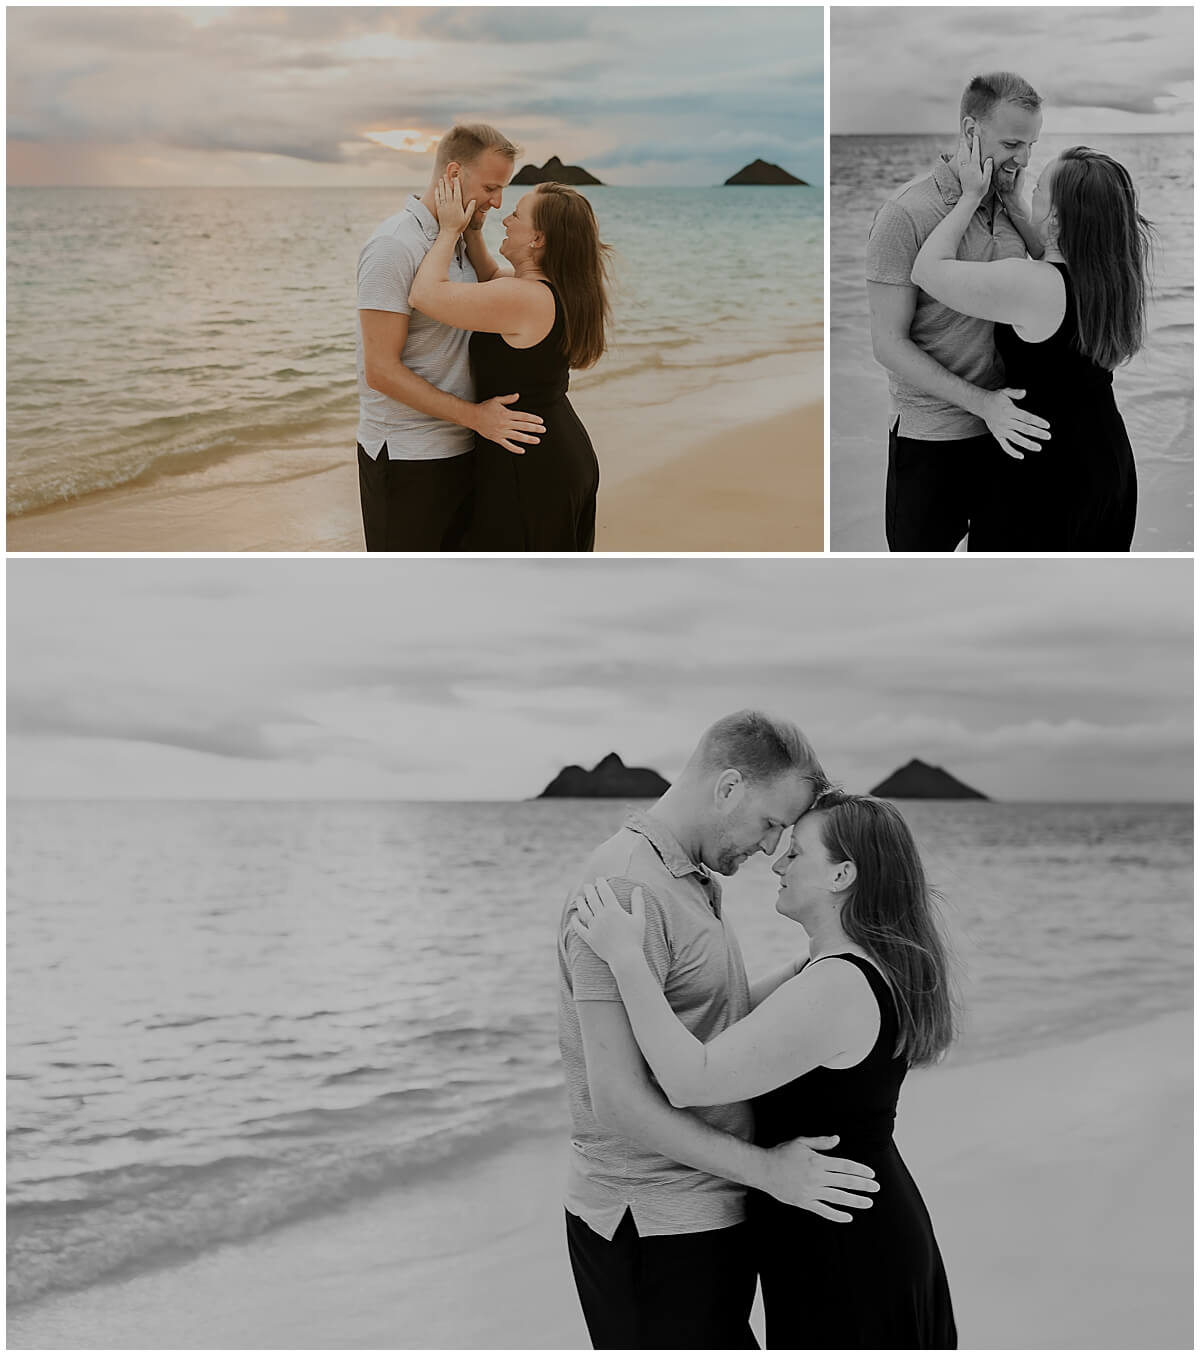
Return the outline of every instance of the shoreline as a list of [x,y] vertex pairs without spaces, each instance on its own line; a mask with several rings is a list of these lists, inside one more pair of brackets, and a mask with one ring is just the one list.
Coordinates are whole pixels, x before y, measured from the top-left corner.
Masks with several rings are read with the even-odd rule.
[[[1185,1194],[1173,1187],[1191,1176],[1191,1014],[1183,1011],[1119,1030],[979,1063],[918,1072],[905,1084],[896,1138],[929,1207],[949,1274],[962,1345],[976,1348],[1191,1348],[1191,1217]],[[10,1308],[8,1342],[15,1349],[187,1348],[574,1349],[588,1346],[563,1245],[560,1191],[566,1160],[566,1132],[547,1128],[445,1179],[427,1180],[328,1216],[299,1222],[246,1243],[223,1246],[183,1264]]]
[[[803,351],[762,357],[728,367],[646,371],[572,391],[572,401],[599,451],[602,481],[598,506],[597,550],[821,550],[823,495],[822,353]],[[24,553],[72,551],[363,552],[352,416],[297,433],[283,430],[275,448],[234,453],[202,468],[109,490],[6,519],[7,550]],[[662,393],[666,380],[675,388],[666,400]]]

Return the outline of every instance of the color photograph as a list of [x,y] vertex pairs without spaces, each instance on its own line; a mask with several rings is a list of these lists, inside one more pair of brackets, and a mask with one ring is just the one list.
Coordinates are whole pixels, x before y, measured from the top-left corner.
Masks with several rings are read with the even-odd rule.
[[1193,562],[1182,560],[880,560],[164,559],[8,560],[8,1345],[14,1349],[381,1349],[783,1348],[1190,1349],[1192,1336]]
[[45,7],[8,10],[7,545],[13,551],[822,551],[823,539],[824,90],[822,8]]
[[1193,550],[1194,352],[1193,8],[1189,7],[833,7],[830,12],[830,545],[831,551],[1186,552]]

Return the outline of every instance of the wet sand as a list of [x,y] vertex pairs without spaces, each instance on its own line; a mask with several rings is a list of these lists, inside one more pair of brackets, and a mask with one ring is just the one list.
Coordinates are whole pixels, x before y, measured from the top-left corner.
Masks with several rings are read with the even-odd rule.
[[[573,391],[572,400],[592,437],[601,461],[602,482],[598,510],[598,551],[809,551],[822,549],[823,503],[822,354],[797,353],[764,357],[717,372],[692,371],[671,378],[674,393],[664,400],[662,372],[637,374]],[[7,520],[7,548],[12,551],[242,552],[359,551],[363,550],[351,413],[343,422],[299,433],[282,431],[279,448],[244,452],[199,470],[93,496]]]
[[[896,1138],[929,1207],[949,1275],[962,1347],[994,1349],[1176,1349],[1192,1347],[1192,1021],[1180,1012],[1129,1028],[972,1065],[922,1071],[910,1077],[902,1095]],[[9,1309],[8,1336],[13,1348],[271,1348],[579,1349],[588,1345],[566,1258],[560,1200],[566,1137],[548,1128],[491,1157],[339,1214],[295,1224],[249,1243],[224,1247],[186,1264]]]

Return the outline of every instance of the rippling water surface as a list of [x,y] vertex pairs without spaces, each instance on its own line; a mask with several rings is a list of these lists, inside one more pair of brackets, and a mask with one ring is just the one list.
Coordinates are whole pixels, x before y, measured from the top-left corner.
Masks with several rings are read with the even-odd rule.
[[[525,1133],[564,1120],[555,1025],[555,929],[572,866],[621,822],[620,805],[556,801],[509,804],[10,804],[8,828],[8,1284],[11,1303],[143,1269],[443,1171]],[[1191,806],[1094,806],[919,803],[905,806],[941,892],[964,971],[970,1025],[955,1058],[969,1061],[1109,1028],[1191,1005]],[[773,912],[774,879],[760,858],[727,883],[726,898],[752,972],[804,947],[803,933]]]
[[[8,189],[7,397],[8,513],[13,515],[91,491],[199,466],[241,450],[275,447],[298,431],[341,420],[351,449],[355,410],[355,270],[359,250],[378,223],[402,207],[409,189]],[[823,224],[821,189],[711,188],[707,189],[589,188],[604,239],[616,249],[614,346],[598,368],[572,378],[577,388],[614,381],[629,373],[664,370],[663,397],[673,392],[671,372],[744,362],[756,356],[822,346]],[[484,229],[494,251],[503,235],[500,220],[526,189],[510,189]]]

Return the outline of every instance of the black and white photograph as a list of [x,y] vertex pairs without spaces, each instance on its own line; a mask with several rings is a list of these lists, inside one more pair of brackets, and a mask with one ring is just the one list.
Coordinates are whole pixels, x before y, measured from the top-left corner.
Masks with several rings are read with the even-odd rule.
[[1189,552],[1193,549],[1194,373],[1193,337],[1194,139],[1193,7],[850,7],[830,8],[830,550],[840,552]]
[[8,558],[8,1345],[14,1349],[1190,1349],[1192,1334],[1193,562],[1189,559],[847,559]]

